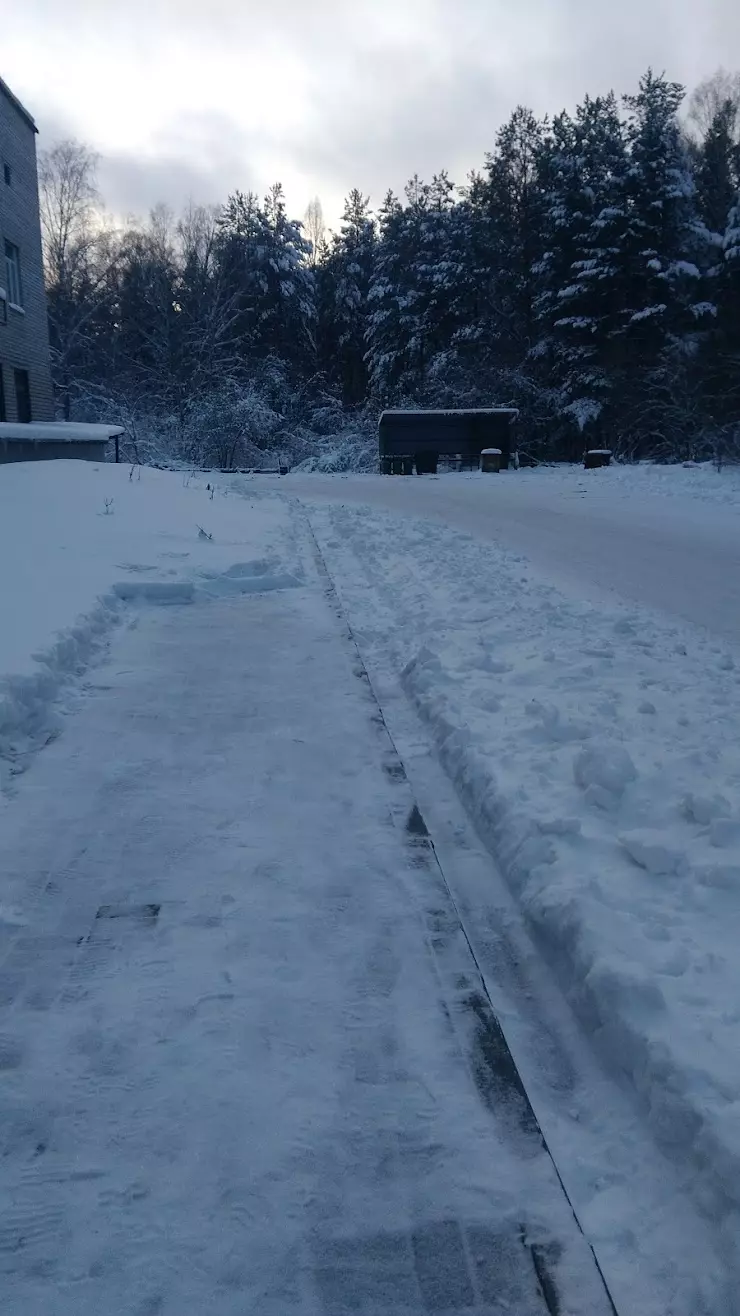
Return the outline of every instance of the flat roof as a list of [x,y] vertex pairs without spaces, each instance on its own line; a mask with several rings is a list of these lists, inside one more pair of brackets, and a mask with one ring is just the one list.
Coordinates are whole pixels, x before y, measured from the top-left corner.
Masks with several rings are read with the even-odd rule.
[[69,422],[50,422],[28,423],[0,422],[0,441],[52,442],[98,442],[105,441],[124,433],[124,427],[116,425],[93,424]]
[[406,409],[402,408],[385,410],[381,414],[380,419],[386,416],[415,416],[422,417],[445,416],[500,415],[519,416],[519,408],[503,407],[488,408]]
[[5,81],[0,76],[0,90],[4,93],[7,98],[26,121],[36,134],[38,131],[34,118],[12,91]]

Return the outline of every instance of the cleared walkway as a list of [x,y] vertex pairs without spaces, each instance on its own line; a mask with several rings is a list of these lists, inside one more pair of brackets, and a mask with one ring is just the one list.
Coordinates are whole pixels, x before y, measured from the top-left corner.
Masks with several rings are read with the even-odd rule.
[[497,1042],[468,950],[413,812],[413,802],[352,647],[318,582],[297,590],[140,614],[138,625],[117,636],[111,663],[96,670],[88,696],[0,813],[0,1151],[0,1268],[4,1311],[32,1316],[291,1316],[449,1314],[538,1316],[557,1310],[599,1316],[609,1310],[591,1259]]

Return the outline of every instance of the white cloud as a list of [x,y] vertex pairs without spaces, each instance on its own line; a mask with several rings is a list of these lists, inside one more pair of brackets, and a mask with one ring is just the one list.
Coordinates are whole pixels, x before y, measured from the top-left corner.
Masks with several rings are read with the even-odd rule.
[[106,158],[100,179],[117,209],[143,210],[160,198],[178,207],[192,190],[196,199],[217,200],[236,187],[263,189],[280,178],[296,213],[318,191],[328,214],[337,216],[344,193],[356,184],[379,201],[389,185],[398,190],[413,171],[426,175],[445,166],[456,181],[482,162],[496,129],[517,102],[527,102],[540,114],[574,104],[586,91],[631,90],[648,63],[692,84],[721,64],[740,67],[740,6],[725,0],[622,0],[618,6],[591,0],[290,0],[271,5],[251,0],[97,0],[27,0],[2,17],[2,72],[38,119],[46,139],[58,126],[87,140]]

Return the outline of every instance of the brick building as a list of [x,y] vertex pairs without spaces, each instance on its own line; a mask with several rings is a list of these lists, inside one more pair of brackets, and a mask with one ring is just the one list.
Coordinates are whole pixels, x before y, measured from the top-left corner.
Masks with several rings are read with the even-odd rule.
[[0,77],[0,422],[52,421],[54,416],[49,350],[48,322],[43,272],[35,138],[37,130],[33,119]]

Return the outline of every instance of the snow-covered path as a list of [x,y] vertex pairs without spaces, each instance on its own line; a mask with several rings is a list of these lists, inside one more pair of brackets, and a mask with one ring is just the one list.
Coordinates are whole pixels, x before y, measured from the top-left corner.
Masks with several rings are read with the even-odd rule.
[[393,478],[378,476],[290,476],[277,486],[307,500],[361,503],[399,515],[429,520],[523,554],[541,575],[583,598],[612,594],[702,627],[722,638],[740,642],[740,507],[731,499],[707,497],[706,477],[697,499],[692,471],[687,471],[684,491],[679,480],[670,485],[671,497],[655,496],[660,487],[651,470],[622,485],[620,470],[583,472],[568,468],[558,471],[505,473],[498,477],[447,475],[436,478]]
[[245,1316],[447,1313],[545,1315],[538,1277],[549,1273],[569,1316],[609,1311],[593,1265],[515,1083],[503,1081],[479,980],[431,852],[408,822],[413,802],[353,649],[315,580],[302,588],[140,614],[139,624],[118,635],[110,661],[60,739],[41,755],[3,816],[0,863],[5,876],[0,923],[0,1141],[0,1262],[5,1310],[37,1316]]

